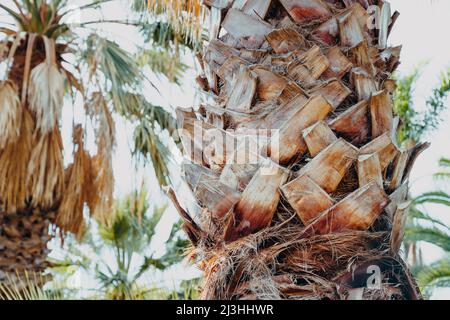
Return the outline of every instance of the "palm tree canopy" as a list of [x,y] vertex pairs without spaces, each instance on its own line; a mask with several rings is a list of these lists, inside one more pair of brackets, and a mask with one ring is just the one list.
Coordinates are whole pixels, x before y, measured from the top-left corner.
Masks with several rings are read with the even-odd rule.
[[[419,285],[424,289],[426,293],[430,294],[434,287],[450,287],[450,265],[448,255],[450,251],[450,229],[447,224],[429,214],[425,211],[427,205],[438,205],[446,208],[450,208],[450,195],[446,192],[442,190],[437,191],[427,192],[420,195],[413,199],[412,205],[408,219],[409,219],[405,233],[405,241],[414,242],[423,241],[437,246],[445,251],[446,256],[429,266],[423,266],[421,265],[415,266]],[[448,182],[449,175],[448,170],[450,161],[446,158],[442,158],[439,162],[441,171],[434,175],[441,181]]]
[[[97,19],[86,21],[74,21],[73,13],[92,13],[110,4],[113,0],[89,0],[74,8],[68,0],[15,0],[0,4],[0,10],[6,12],[8,19],[0,22],[0,34],[5,35],[0,42],[0,61],[6,61],[8,66],[6,76],[11,82],[2,83],[2,95],[10,91],[13,97],[15,89],[24,108],[30,112],[36,123],[29,122],[29,127],[35,126],[43,133],[50,132],[55,128],[55,139],[43,143],[52,144],[55,150],[63,146],[58,142],[60,119],[63,99],[70,97],[74,103],[78,97],[83,99],[83,111],[93,124],[98,153],[89,160],[89,154],[76,151],[83,148],[87,130],[74,143],[74,165],[68,175],[73,183],[66,186],[74,190],[81,180],[81,173],[102,168],[91,178],[97,190],[97,197],[84,195],[85,199],[65,197],[62,208],[77,207],[78,218],[71,217],[72,213],[67,213],[68,219],[58,219],[66,222],[63,228],[81,230],[80,217],[84,202],[88,202],[92,213],[102,221],[102,214],[111,208],[113,189],[112,156],[115,144],[114,113],[124,117],[136,126],[135,141],[135,154],[140,154],[152,161],[159,183],[166,186],[169,182],[168,164],[170,157],[166,143],[162,140],[160,132],[168,129],[170,135],[175,133],[174,119],[169,111],[149,103],[144,95],[146,85],[154,86],[142,71],[144,66],[149,66],[154,72],[166,74],[170,80],[177,82],[184,68],[179,54],[164,55],[164,48],[173,47],[174,42],[184,47],[184,38],[171,29],[169,37],[162,37],[162,32],[154,31],[163,27],[157,20],[146,24],[138,14],[130,10],[130,20],[111,20]],[[109,39],[100,26],[106,23],[119,23],[133,28],[136,34],[141,33],[148,41],[136,45],[132,51],[128,51]],[[61,156],[53,163],[58,164],[59,190],[65,189]],[[62,199],[53,198],[55,185],[48,185],[46,202],[50,205]],[[15,128],[10,123],[0,123],[0,130],[14,132]],[[48,73],[45,61],[50,62],[52,72]],[[74,219],[78,221],[74,229],[69,226]],[[35,203],[41,202],[35,193]],[[1,131],[2,137],[12,136],[5,133]],[[14,106],[15,100],[10,100],[9,105]],[[45,111],[41,106],[53,111]],[[7,197],[0,193],[0,198]],[[7,156],[5,151],[4,156],[6,162]],[[13,195],[19,192],[8,192]]]

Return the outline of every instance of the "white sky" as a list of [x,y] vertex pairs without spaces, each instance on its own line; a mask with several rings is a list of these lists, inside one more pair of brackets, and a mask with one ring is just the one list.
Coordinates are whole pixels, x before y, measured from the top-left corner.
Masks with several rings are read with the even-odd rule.
[[[450,43],[449,39],[450,25],[450,0],[390,0],[393,10],[398,10],[401,14],[397,21],[390,38],[391,45],[403,44],[403,48],[399,70],[403,75],[411,72],[418,63],[425,61],[429,62],[424,68],[423,73],[415,90],[414,101],[415,105],[418,109],[422,107],[432,88],[438,81],[439,74],[446,68],[450,67]],[[114,161],[114,165],[116,181],[116,195],[122,195],[139,186],[144,177],[154,195],[153,201],[157,203],[168,202],[161,195],[151,168],[135,170],[130,154],[130,148],[133,144],[131,126],[118,119],[117,124],[118,144]],[[450,157],[450,124],[449,120],[450,110],[442,117],[445,119],[439,129],[430,134],[426,139],[432,142],[432,146],[418,160],[411,176],[412,186],[412,193],[416,195],[424,191],[433,190],[436,186],[436,182],[429,176],[437,170],[437,160],[443,156]],[[192,106],[195,102],[195,88],[194,79],[196,74],[195,70],[190,70],[186,75],[181,88],[170,84],[165,80],[150,76],[158,84],[163,97],[157,94],[154,89],[148,88],[147,97],[152,103],[163,106],[170,110],[177,106]],[[164,242],[170,229],[171,224],[177,219],[177,215],[171,206],[159,227],[159,241],[154,245],[154,249],[161,251],[164,247]],[[108,31],[114,34],[113,38],[123,46],[131,48],[134,42],[139,41],[139,37],[131,31],[126,33],[121,27],[108,25]],[[169,282],[192,275],[192,268],[182,267],[162,276]],[[431,245],[423,244],[425,261],[430,262],[436,260],[442,255],[442,251]],[[119,5],[115,4],[108,7],[108,19],[122,18],[123,8]],[[430,207],[433,216],[440,218],[450,224],[450,213],[438,207]],[[72,120],[72,111],[66,107],[63,121],[67,124],[66,128],[70,128]],[[450,298],[449,291],[441,290],[433,298]],[[70,147],[70,129],[63,131],[65,144]],[[174,176],[178,175],[179,170],[175,164],[173,168]],[[71,154],[71,148],[67,148],[66,153]],[[10,2],[10,0],[2,0],[2,2]],[[186,60],[193,61],[189,56]]]

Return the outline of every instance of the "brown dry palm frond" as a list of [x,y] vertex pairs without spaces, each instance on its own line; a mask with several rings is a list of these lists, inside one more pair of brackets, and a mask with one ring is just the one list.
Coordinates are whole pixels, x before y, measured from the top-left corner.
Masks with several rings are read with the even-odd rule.
[[169,23],[172,25],[175,32],[182,34],[186,34],[188,38],[193,40],[196,42],[200,42],[203,29],[203,25],[206,15],[205,5],[204,7],[201,0],[148,0],[148,9],[152,14],[159,15],[164,15]]
[[285,265],[292,270],[299,272],[312,272],[326,274],[330,275],[332,271],[337,272],[349,269],[352,264],[384,256],[388,254],[387,248],[375,247],[371,247],[371,244],[376,242],[381,243],[383,239],[387,237],[387,234],[383,232],[373,233],[362,231],[353,231],[336,234],[332,234],[315,236],[301,239],[295,243],[290,251],[286,256]]
[[24,208],[26,204],[26,200],[30,195],[28,185],[23,181],[28,181],[28,165],[33,145],[33,138],[34,122],[29,112],[24,109],[21,121],[19,139],[15,142],[9,142],[0,153],[0,199],[1,209],[8,213],[11,213]]
[[[306,282],[290,288],[300,294],[295,298],[308,299],[316,299],[326,296],[334,299],[333,283],[329,279],[350,271],[354,266],[369,260],[388,257],[388,249],[383,244],[388,234],[384,232],[350,231],[334,234],[317,235],[309,237],[305,235],[302,229],[291,225],[289,220],[281,225],[271,227],[233,242],[221,245],[221,250],[200,246],[192,253],[194,257],[202,259],[209,262],[203,266],[205,270],[205,280],[203,288],[203,298],[209,299],[213,298],[230,299],[251,292],[254,298],[263,299],[276,299],[285,298],[291,294],[285,292],[288,288],[284,288],[284,282],[279,283],[279,278],[289,273]],[[240,283],[239,288],[232,287],[235,283]]]
[[39,206],[42,208],[51,208],[58,203],[62,196],[64,188],[64,166],[62,154],[63,147],[61,135],[58,127],[56,127],[50,132],[43,135],[36,133],[35,136],[36,141],[31,153],[28,169],[28,173],[30,178],[32,202],[33,206]]
[[65,91],[65,79],[55,62],[55,54],[54,41],[44,37],[46,52],[46,61],[38,65],[32,70],[30,78],[30,87],[28,92],[29,106],[36,116],[36,124],[43,134],[51,132],[58,123],[61,113]]
[[77,149],[74,153],[74,162],[66,169],[65,176],[65,189],[62,201],[58,213],[56,224],[65,232],[70,232],[74,234],[79,238],[81,237],[84,231],[84,222],[83,217],[84,205],[88,197],[88,186],[92,185],[91,164],[91,160],[89,154],[84,150],[83,131],[81,124],[75,127],[73,135],[73,142]]
[[115,143],[115,128],[114,121],[106,103],[102,95],[98,95],[97,99],[93,100],[91,105],[87,107],[97,116],[98,120],[97,141],[97,155],[92,158],[92,176],[93,181],[88,191],[88,197],[87,201],[91,214],[101,223],[107,226],[109,225],[111,210],[113,206],[114,181],[112,161],[112,156]]
[[7,143],[15,143],[19,137],[20,131],[20,126],[22,113],[22,109],[20,101],[18,95],[18,91],[15,85],[10,81],[1,81],[0,84],[0,151],[5,147]]

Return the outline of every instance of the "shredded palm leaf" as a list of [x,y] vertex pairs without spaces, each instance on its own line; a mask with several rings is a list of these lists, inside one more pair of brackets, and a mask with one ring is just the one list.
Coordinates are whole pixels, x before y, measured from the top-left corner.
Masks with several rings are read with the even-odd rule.
[[10,81],[2,81],[0,84],[0,150],[4,148],[7,143],[15,143],[19,137],[22,112],[22,107],[18,95],[18,91],[14,84]]

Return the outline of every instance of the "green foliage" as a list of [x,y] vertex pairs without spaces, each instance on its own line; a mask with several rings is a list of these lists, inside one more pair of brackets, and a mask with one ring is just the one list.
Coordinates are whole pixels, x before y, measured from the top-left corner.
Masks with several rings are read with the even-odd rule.
[[[21,31],[43,35],[44,35],[50,38],[56,39],[60,36],[70,31],[69,26],[61,21],[62,16],[61,16],[60,12],[67,4],[67,0],[52,0],[54,1],[36,0],[32,1],[25,0],[21,1],[13,1],[16,7],[14,10],[3,4],[0,4],[0,8],[7,12],[16,22],[20,28]],[[8,30],[13,34],[14,30]]]
[[443,191],[436,191],[432,192],[427,192],[415,198],[414,201],[415,204],[422,204],[426,203],[441,204],[446,206],[450,206],[450,195]]
[[201,280],[201,278],[195,278],[195,279],[183,281],[180,286],[180,290],[177,291],[175,290],[168,295],[166,299],[169,300],[199,300],[199,293],[201,290],[199,289]]
[[138,61],[143,65],[151,66],[152,70],[157,70],[167,76],[169,80],[179,84],[181,76],[187,67],[183,62],[183,53],[190,52],[194,53],[200,51],[201,47],[200,36],[203,28],[200,22],[203,19],[199,16],[203,10],[198,0],[192,1],[188,3],[184,1],[153,1],[149,3],[145,0],[134,0],[132,3],[132,9],[139,15],[142,22],[140,26],[140,32],[144,39],[146,45],[138,54]]
[[162,130],[166,130],[175,142],[179,142],[176,131],[177,127],[175,118],[161,107],[153,105],[145,101],[141,101],[141,108],[142,111],[138,118],[139,119],[134,133],[134,149],[133,153],[138,159],[145,160],[150,158],[158,181],[161,186],[165,186],[169,184],[169,165],[171,161],[171,153],[169,149],[163,141],[161,134]]
[[[154,208],[152,214],[149,205],[147,192],[144,187],[141,191],[132,193],[116,203],[116,207],[112,221],[109,226],[101,226],[91,225],[85,237],[79,245],[71,242],[66,245],[66,253],[64,258],[53,262],[57,268],[77,267],[81,268],[95,278],[101,287],[100,294],[102,298],[122,300],[127,299],[147,299],[149,291],[156,292],[157,288],[150,289],[143,285],[145,274],[150,271],[164,270],[181,261],[188,242],[181,238],[180,225],[175,224],[166,243],[167,249],[162,256],[156,257],[150,248],[155,235],[155,231],[167,207]],[[114,257],[115,265],[108,263],[107,256]],[[133,260],[137,257],[141,257],[139,266]]]
[[164,21],[159,20],[154,22],[145,24],[141,27],[141,33],[144,37],[144,40],[164,49],[169,50],[175,48],[178,50],[190,49],[192,51],[199,49],[198,45],[194,45],[194,40],[190,38],[188,34],[184,32],[176,32],[171,24]]
[[154,71],[165,75],[171,81],[180,85],[180,80],[187,67],[182,61],[183,57],[183,53],[190,52],[195,52],[199,50],[199,45],[196,45],[194,40],[181,30],[180,32],[175,31],[171,24],[163,21],[153,19],[149,19],[147,23],[140,25],[140,32],[144,39],[146,45],[141,48],[138,53],[138,63],[143,66],[148,66]]
[[395,113],[399,116],[402,121],[402,124],[398,131],[398,138],[400,142],[402,142],[414,137],[413,129],[414,125],[414,121],[413,119],[417,116],[417,112],[412,108],[413,102],[413,85],[417,80],[419,76],[419,71],[420,70],[416,69],[409,75],[402,77],[397,77],[396,81],[397,83],[397,88],[394,95],[394,107]]
[[110,98],[115,110],[123,115],[131,114],[136,109],[136,105],[132,103],[133,101],[126,98],[130,91],[138,90],[144,81],[144,77],[139,68],[134,58],[117,44],[96,34],[91,34],[86,40],[85,50],[81,51],[81,54],[78,60],[87,61],[91,77],[99,70],[102,74],[103,85],[101,87],[103,92],[109,92]]
[[[408,222],[405,232],[405,241],[413,242],[424,241],[440,247],[446,252],[447,257],[427,267],[417,266],[413,266],[414,273],[417,275],[419,285],[429,296],[435,287],[450,287],[450,262],[448,255],[450,252],[450,228],[444,223],[425,212],[425,205],[431,204],[444,206],[450,209],[450,195],[442,190],[439,191],[427,192],[413,199]],[[449,159],[444,158],[440,160],[440,165],[443,170],[447,169],[450,163]],[[445,177],[442,173],[447,173],[445,170],[438,174],[441,178]]]
[[406,230],[405,235],[405,240],[412,241],[424,241],[429,243],[434,244],[440,247],[446,251],[450,251],[450,237],[448,233],[441,230],[436,227],[425,227],[418,225],[414,225],[416,226],[411,226]]
[[450,287],[450,257],[448,256],[443,259],[435,263],[430,266],[423,269],[419,274],[418,279],[418,283],[421,287],[425,288],[446,287]]
[[414,88],[420,76],[420,72],[421,68],[419,67],[410,74],[402,77],[397,77],[397,88],[394,97],[394,107],[395,113],[401,118],[401,124],[398,133],[398,137],[399,143],[405,143],[409,141],[416,142],[420,141],[424,134],[431,130],[436,129],[442,120],[441,115],[445,108],[445,104],[450,88],[450,69],[444,72],[441,76],[439,85],[433,89],[431,95],[426,102],[426,109],[420,113],[414,108],[413,99]]
[[[153,161],[158,181],[163,185],[167,185],[169,176],[167,166],[171,156],[166,144],[160,137],[160,133],[167,129],[172,133],[174,127],[171,115],[158,106],[154,106],[145,100],[143,92],[146,82],[155,88],[142,71],[146,65],[156,74],[163,74],[171,81],[178,84],[186,67],[182,62],[181,53],[193,47],[191,39],[181,32],[177,32],[170,24],[153,20],[143,19],[142,11],[147,1],[134,1],[130,13],[133,20],[106,20],[99,18],[89,21],[72,21],[71,15],[79,9],[82,17],[95,16],[111,2],[119,0],[94,0],[86,1],[76,7],[71,8],[72,2],[67,0],[38,0],[32,1],[18,0],[9,5],[0,4],[0,11],[3,11],[16,22],[16,26],[0,27],[0,32],[8,37],[14,37],[19,31],[23,31],[49,37],[68,47],[66,51],[73,54],[69,59],[64,58],[70,93],[80,92],[85,101],[87,114],[95,116],[95,106],[90,103],[95,95],[100,95],[109,109],[131,121],[137,126],[135,136],[138,137],[135,151]],[[145,41],[136,45],[134,50],[125,50],[115,42],[108,39],[100,27],[103,23],[115,23],[133,27],[136,34],[140,33]],[[142,12],[137,17],[135,12]]]
[[137,62],[142,66],[149,66],[151,70],[156,71],[159,73],[166,75],[169,80],[179,85],[181,84],[180,80],[182,76],[187,69],[187,66],[181,62],[181,58],[178,53],[159,48],[148,49],[142,50],[138,53]]
[[435,178],[446,181],[450,180],[450,159],[446,158],[441,158],[439,162],[439,167],[440,165],[441,170],[434,175]]

